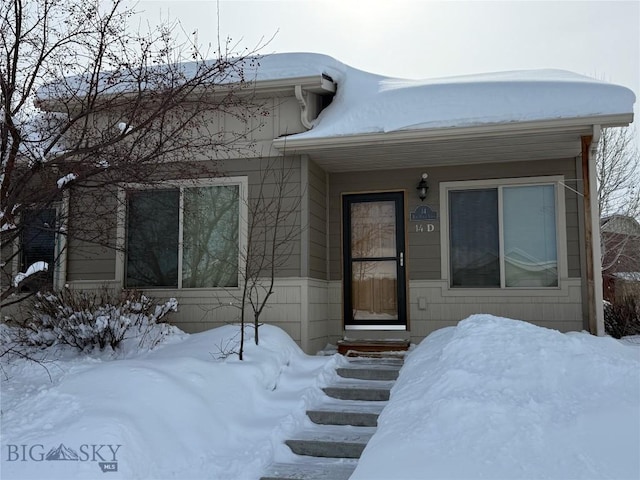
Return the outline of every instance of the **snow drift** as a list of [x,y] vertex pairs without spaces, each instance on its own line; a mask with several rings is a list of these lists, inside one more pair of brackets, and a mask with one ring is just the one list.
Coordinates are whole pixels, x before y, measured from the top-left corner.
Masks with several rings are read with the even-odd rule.
[[[2,479],[206,479],[227,480],[258,479],[272,460],[289,461],[294,456],[282,442],[294,431],[307,423],[304,411],[323,397],[320,388],[335,377],[335,366],[343,361],[340,357],[307,357],[282,330],[264,324],[259,347],[249,338],[244,363],[233,356],[215,359],[237,339],[238,327],[228,326],[193,335],[175,334],[168,344],[149,352],[131,350],[123,356],[93,358],[60,353],[54,362],[47,363],[53,382],[40,366],[21,361],[3,363],[1,452]],[[610,478],[618,480],[640,478],[640,378],[640,347],[582,333],[564,334],[522,322],[478,314],[452,327],[434,332],[410,353],[379,421],[379,427],[365,451],[351,480],[504,479],[563,479]],[[114,457],[119,470],[102,473],[100,463],[107,467]],[[50,348],[48,360],[55,360]]]
[[[257,478],[273,457],[274,451],[283,441],[288,428],[296,425],[295,411],[302,419],[306,399],[319,390],[315,385],[322,370],[334,361],[329,357],[307,357],[281,329],[265,325],[261,327],[261,346],[255,346],[249,329],[244,363],[234,355],[216,359],[238,339],[238,326],[228,326],[194,335],[176,335],[169,344],[150,352],[132,352],[120,359],[82,357],[60,358],[53,362],[50,355],[46,363],[53,378],[51,383],[41,366],[24,362],[3,366],[8,377],[3,379],[2,430],[2,479],[93,479],[100,478],[119,479],[200,479],[237,480]],[[115,459],[117,471],[101,472],[102,464],[113,464]]]
[[379,419],[379,429],[366,448],[351,480],[424,479],[568,479],[597,478],[640,479],[640,377],[640,349],[609,338],[598,338],[585,333],[564,334],[523,322],[485,315],[475,315],[453,327],[440,330],[430,335],[409,355],[391,394],[390,402]]
[[564,70],[550,69],[501,72],[419,80],[413,80],[385,77],[353,68],[329,56],[310,53],[283,53],[263,56],[245,68],[246,77],[257,82],[278,79],[292,79],[317,75],[329,76],[337,85],[337,93],[331,104],[319,115],[311,130],[289,137],[293,139],[314,139],[408,130],[470,126],[625,115],[632,115],[635,96],[630,89]]

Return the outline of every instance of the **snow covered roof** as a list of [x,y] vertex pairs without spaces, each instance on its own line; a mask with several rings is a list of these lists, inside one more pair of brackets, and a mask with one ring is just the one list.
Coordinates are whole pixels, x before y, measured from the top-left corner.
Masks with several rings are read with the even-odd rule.
[[631,122],[635,95],[630,89],[562,70],[517,71],[422,80],[409,80],[385,77],[356,69],[325,55],[306,53],[288,53],[265,56],[259,60],[259,65],[246,77],[261,81],[325,75],[337,83],[337,93],[333,101],[316,119],[311,130],[288,138],[305,139],[440,128],[584,118],[626,116],[624,122]]
[[[301,83],[301,79],[321,79],[329,77],[337,86],[337,92],[332,102],[313,123],[311,130],[287,137],[290,139],[314,139],[405,131],[583,118],[603,117],[602,126],[626,124],[632,121],[635,96],[630,89],[566,71],[558,70],[517,71],[420,80],[411,80],[386,77],[356,69],[326,55],[311,53],[282,53],[248,58],[244,63],[242,77],[248,81],[254,81],[257,89],[273,84],[294,86]],[[101,76],[101,95],[124,91],[131,85],[138,89],[138,82],[127,82],[127,72],[106,72]],[[179,78],[188,78],[196,73],[200,64],[193,62],[186,62],[169,68]],[[58,85],[53,83],[39,89],[37,96],[42,102],[56,97]],[[239,72],[234,70],[212,78],[213,82],[232,83],[240,81]],[[83,76],[67,78],[62,87],[83,92]],[[162,76],[165,68],[157,65],[153,71],[155,76]],[[115,75],[119,81],[109,81]]]

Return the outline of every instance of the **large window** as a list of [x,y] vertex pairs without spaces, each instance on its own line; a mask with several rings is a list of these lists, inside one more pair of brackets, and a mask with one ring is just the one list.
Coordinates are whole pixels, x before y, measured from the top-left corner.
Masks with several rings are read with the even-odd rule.
[[128,191],[127,198],[125,287],[132,288],[163,287],[168,288],[193,288],[232,287],[238,285],[238,269],[240,230],[241,185],[227,183],[208,185],[186,185],[169,188]]
[[556,188],[554,184],[534,185],[505,185],[488,188],[448,189],[449,257],[450,286],[463,288],[558,287],[558,250]]

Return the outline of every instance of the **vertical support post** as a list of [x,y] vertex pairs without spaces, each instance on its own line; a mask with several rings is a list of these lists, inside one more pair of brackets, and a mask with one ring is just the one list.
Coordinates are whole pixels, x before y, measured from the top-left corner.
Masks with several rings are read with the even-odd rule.
[[585,252],[586,256],[587,301],[589,330],[592,334],[600,336],[604,335],[604,323],[602,289],[602,277],[600,251],[599,213],[596,201],[597,195],[597,186],[595,180],[595,157],[592,159],[592,153],[597,142],[597,137],[595,144],[591,144],[594,139],[592,135],[581,136],[581,153],[583,185]]

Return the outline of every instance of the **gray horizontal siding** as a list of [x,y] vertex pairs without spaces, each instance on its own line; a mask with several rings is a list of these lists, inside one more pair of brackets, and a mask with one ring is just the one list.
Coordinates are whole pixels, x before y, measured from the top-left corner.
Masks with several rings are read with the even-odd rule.
[[[555,175],[564,175],[568,183],[576,178],[575,159],[563,159],[531,162],[520,162],[413,169],[402,169],[382,171],[338,173],[330,173],[329,190],[329,236],[330,280],[341,280],[341,194],[350,193],[395,190],[407,191],[406,220],[408,250],[407,255],[407,263],[409,278],[415,280],[437,280],[441,278],[440,221],[428,222],[433,224],[435,228],[433,232],[416,232],[416,222],[409,222],[409,212],[422,204],[429,205],[440,214],[441,210],[439,203],[439,186],[440,182],[528,177]],[[566,187],[564,191],[566,207],[568,268],[569,277],[580,278],[579,224],[578,209],[578,196]],[[416,187],[421,175],[425,170],[428,174],[429,192],[425,201],[421,202],[417,197]]]
[[[67,281],[100,280],[115,280],[116,254],[115,248],[117,199],[113,194],[105,195],[98,202],[102,210],[99,215],[94,211],[89,211],[87,206],[94,206],[96,202],[88,199],[89,192],[72,192],[70,203],[69,240],[68,247]],[[215,169],[223,176],[248,176],[250,203],[258,196],[259,184],[263,184],[263,193],[269,203],[276,194],[277,188],[272,173],[289,172],[289,178],[284,190],[284,201],[285,209],[291,209],[293,213],[280,222],[281,232],[288,231],[292,232],[292,238],[287,245],[283,245],[276,260],[276,277],[300,276],[300,245],[299,234],[301,229],[300,216],[300,164],[297,158],[281,158],[274,161],[266,159],[242,159],[221,161],[215,165]],[[175,169],[184,172],[181,166]],[[273,165],[270,170],[266,165]]]
[[326,187],[325,172],[313,162],[309,160],[308,175],[309,223],[309,276],[313,278],[323,279],[327,279],[327,251],[326,218],[327,213],[326,204]]
[[[249,185],[249,211],[251,212],[261,190],[267,203],[273,201],[279,194],[279,179],[284,174],[288,180],[282,189],[283,195],[283,205],[286,215],[279,223],[280,235],[286,234],[291,237],[289,241],[279,249],[279,254],[275,260],[276,266],[275,277],[293,277],[300,276],[301,264],[300,234],[303,227],[301,223],[301,195],[303,190],[301,186],[301,170],[299,157],[288,157],[284,158],[246,159],[234,159],[218,162],[220,172],[226,177],[241,176],[247,176]],[[252,241],[260,241],[255,237]],[[268,238],[272,232],[268,232]]]
[[115,280],[116,236],[116,213],[118,206],[117,193],[114,187],[107,189],[72,189],[70,193],[67,247],[67,281],[81,281],[85,280],[100,281]]

